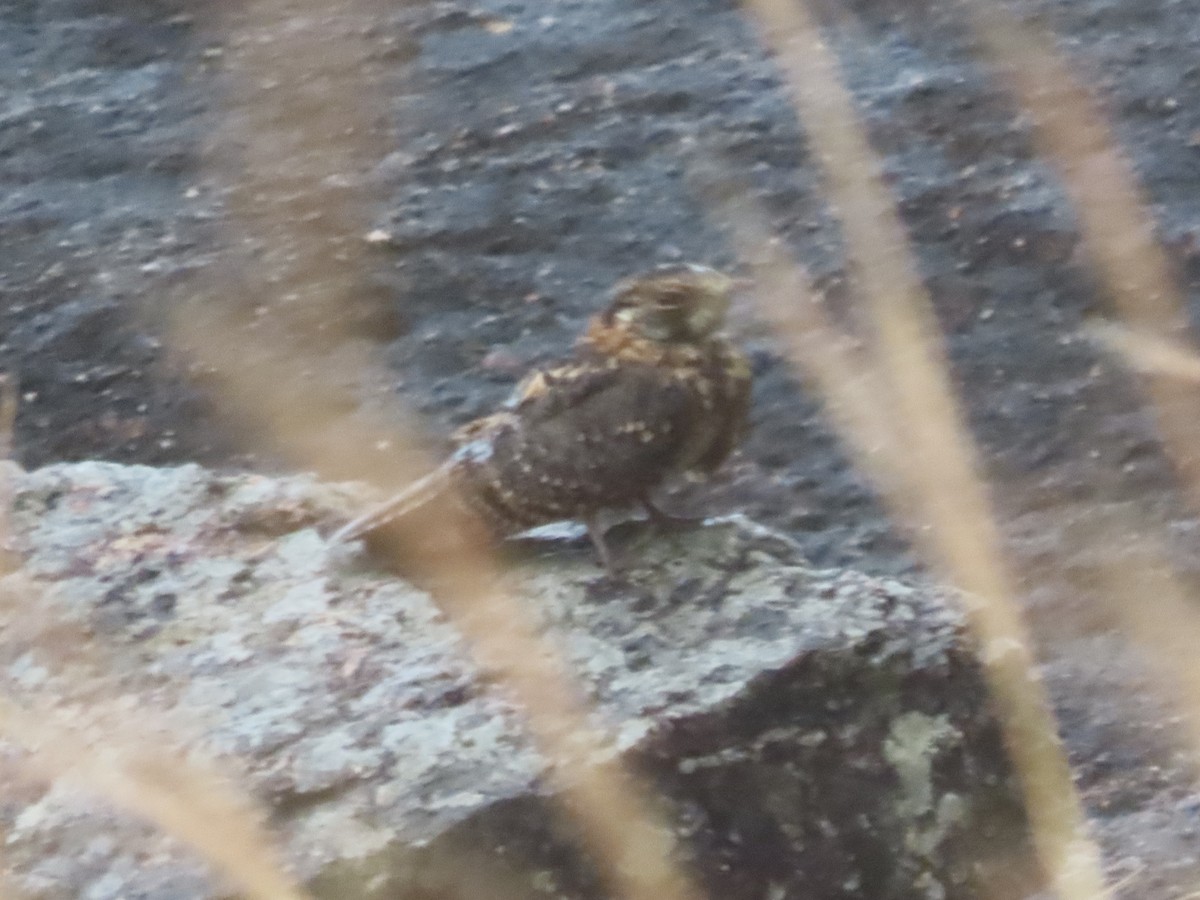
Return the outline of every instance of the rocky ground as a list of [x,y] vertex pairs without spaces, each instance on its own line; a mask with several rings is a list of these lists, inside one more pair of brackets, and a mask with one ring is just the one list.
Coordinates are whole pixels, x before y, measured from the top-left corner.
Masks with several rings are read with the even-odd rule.
[[[363,497],[307,477],[223,476],[194,465],[158,468],[82,463],[51,466],[14,478],[14,520],[23,567],[0,580],[6,627],[0,643],[0,682],[43,718],[152,752],[157,759],[218,760],[264,807],[291,870],[325,900],[385,900],[399,896],[602,898],[598,874],[553,810],[561,779],[540,762],[497,671],[473,664],[459,632],[433,600],[445,586],[418,589],[321,535]],[[750,900],[764,896],[966,900],[983,879],[992,897],[1024,896],[1032,883],[1020,809],[974,652],[955,603],[932,588],[845,570],[813,570],[787,538],[739,517],[727,517],[697,529],[614,528],[626,573],[615,580],[597,569],[587,540],[527,540],[520,564],[496,586],[520,603],[533,631],[563,654],[609,737],[585,754],[591,762],[617,754],[666,797],[663,815],[709,897]],[[227,897],[191,852],[63,783],[41,790],[0,772],[6,875],[22,895],[40,900]],[[493,607],[471,612],[502,634],[510,621]]]
[[[223,125],[252,108],[269,108],[280,85],[244,62],[265,45],[286,52],[297,33],[309,50],[354,48],[342,76],[309,87],[316,108],[353,104],[366,151],[313,194],[363,200],[342,239],[363,241],[344,341],[374,351],[389,364],[373,371],[342,368],[344,346],[330,347],[313,368],[346,391],[349,417],[403,403],[422,412],[432,433],[442,433],[504,395],[523,366],[561,350],[613,279],[664,260],[732,261],[719,222],[710,222],[688,173],[694,159],[717,160],[751,188],[837,304],[843,268],[835,224],[773,68],[734,6],[708,0],[414,3],[383,7],[324,4],[321,19],[209,20],[200,8],[172,0],[6,0],[0,4],[0,231],[3,247],[0,362],[22,380],[17,449],[25,465],[94,457],[154,463],[194,460],[221,465],[277,465],[222,415],[223,399],[168,351],[162,321],[189,301],[216,301],[217,274],[245,273],[256,289],[233,297],[249,331],[292,317],[289,292],[261,288],[296,276],[270,229],[249,232]],[[920,255],[1018,567],[1068,745],[1112,870],[1139,897],[1179,898],[1200,879],[1192,766],[1137,649],[1126,644],[1092,602],[1113,554],[1094,549],[1098,521],[1118,531],[1165,529],[1174,566],[1194,580],[1197,524],[1184,509],[1131,383],[1076,333],[1103,305],[1077,251],[1078,228],[1058,182],[1030,148],[1029,126],[980,62],[951,5],[859,0],[828,27]],[[1144,184],[1181,282],[1195,297],[1200,219],[1200,3],[1193,0],[1015,0],[1015,10],[1055,30],[1076,71],[1099,91]],[[852,469],[816,403],[795,381],[763,328],[741,319],[758,375],[754,434],[743,456],[716,484],[677,501],[743,511],[792,535],[816,563],[901,574],[915,565],[861,477]]]

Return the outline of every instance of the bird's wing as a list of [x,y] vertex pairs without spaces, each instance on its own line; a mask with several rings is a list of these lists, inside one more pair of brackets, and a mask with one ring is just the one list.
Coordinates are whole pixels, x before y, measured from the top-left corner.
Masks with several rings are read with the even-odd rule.
[[499,435],[495,460],[512,470],[509,474],[515,484],[532,471],[552,485],[561,484],[564,495],[574,492],[582,504],[614,505],[635,500],[673,471],[681,447],[687,439],[688,424],[696,412],[694,398],[670,373],[650,365],[634,364],[608,365],[586,361],[546,369],[529,376],[523,383],[511,412],[520,425]]
[[519,382],[509,406],[530,421],[552,418],[586,403],[594,395],[610,390],[621,380],[623,373],[618,367],[598,362],[585,361],[560,364],[532,372]]

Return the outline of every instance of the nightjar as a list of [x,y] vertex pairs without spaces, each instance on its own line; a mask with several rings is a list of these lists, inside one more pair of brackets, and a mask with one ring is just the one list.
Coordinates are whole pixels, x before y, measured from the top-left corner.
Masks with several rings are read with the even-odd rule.
[[693,264],[666,266],[618,284],[607,307],[591,319],[569,359],[528,373],[499,411],[468,423],[453,434],[453,452],[440,467],[379,507],[346,524],[332,536],[337,542],[363,537],[432,503],[456,503],[482,522],[494,537],[502,538],[557,520],[585,522],[602,563],[611,571],[612,559],[597,518],[602,511],[640,506],[655,519],[668,518],[653,504],[651,493],[669,477],[686,472],[712,473],[727,457],[746,433],[752,376],[746,357],[720,333],[737,281],[713,269]]

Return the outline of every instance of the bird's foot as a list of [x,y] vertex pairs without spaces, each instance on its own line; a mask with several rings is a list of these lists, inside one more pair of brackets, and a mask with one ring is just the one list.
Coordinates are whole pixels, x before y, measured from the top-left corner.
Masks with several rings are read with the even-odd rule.
[[620,577],[621,573],[616,563],[611,549],[605,537],[605,530],[596,519],[589,519],[586,523],[587,531],[597,555],[599,561],[609,578],[615,579]]

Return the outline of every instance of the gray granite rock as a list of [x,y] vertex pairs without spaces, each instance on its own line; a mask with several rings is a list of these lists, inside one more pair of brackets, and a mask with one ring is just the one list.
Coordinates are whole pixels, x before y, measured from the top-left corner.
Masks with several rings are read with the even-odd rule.
[[[217,474],[194,466],[162,469],[82,462],[17,475],[14,526],[23,565],[0,585],[12,618],[0,644],[5,691],[94,735],[100,753],[108,736],[131,723],[170,751],[216,759],[268,809],[290,866],[322,898],[600,896],[598,881],[558,815],[539,759],[523,732],[520,713],[476,671],[457,633],[425,591],[325,542],[327,526],[363,502],[365,490],[306,479]],[[664,535],[634,524],[613,535],[632,568],[620,582],[600,574],[584,541],[549,540],[523,545],[506,580],[569,660],[626,760],[660,788],[689,862],[714,898],[807,897],[935,898],[973,896],[972,879],[989,878],[989,896],[1012,895],[1027,873],[1022,820],[980,677],[956,611],[938,591],[846,571],[813,571],[786,539],[742,519],[730,519]],[[0,809],[13,883],[33,898],[222,897],[200,860],[153,830],[60,783],[41,790],[11,789]]]

